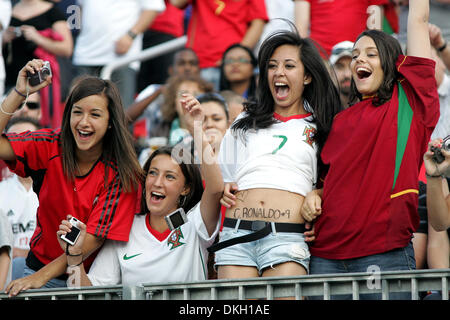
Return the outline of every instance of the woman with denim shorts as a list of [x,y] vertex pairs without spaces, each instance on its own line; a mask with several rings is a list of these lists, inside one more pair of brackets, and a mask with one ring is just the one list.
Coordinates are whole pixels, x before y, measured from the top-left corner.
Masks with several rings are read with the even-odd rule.
[[317,155],[321,148],[331,127],[332,118],[340,111],[339,95],[317,50],[310,40],[301,38],[296,32],[282,31],[269,36],[261,46],[258,60],[260,75],[255,100],[245,103],[244,112],[239,115],[222,140],[219,159],[225,184],[225,191],[221,203],[227,207],[223,228],[217,244],[209,248],[210,252],[215,252],[215,265],[218,269],[218,278],[237,278],[298,275],[308,274],[310,252],[305,241],[305,221],[301,215],[300,210],[305,196],[316,184],[318,173]]

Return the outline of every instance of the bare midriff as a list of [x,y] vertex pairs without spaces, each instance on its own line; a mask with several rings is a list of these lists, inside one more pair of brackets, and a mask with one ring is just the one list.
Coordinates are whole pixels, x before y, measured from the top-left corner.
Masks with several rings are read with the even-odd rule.
[[304,200],[304,197],[298,194],[287,191],[275,189],[255,188],[256,189],[251,189],[239,191],[235,194],[236,198],[235,205],[227,209],[225,216],[228,218],[247,220],[258,220],[283,223],[304,223],[304,220],[300,213],[300,210]]

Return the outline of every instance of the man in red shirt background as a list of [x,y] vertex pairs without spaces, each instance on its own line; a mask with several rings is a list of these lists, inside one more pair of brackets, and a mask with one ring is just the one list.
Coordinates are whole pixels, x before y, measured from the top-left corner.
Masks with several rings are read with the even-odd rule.
[[264,0],[223,0],[209,1],[187,0],[170,0],[170,3],[179,8],[184,9],[188,4],[192,4],[192,15],[189,22],[187,34],[188,41],[186,46],[193,49],[199,57],[199,65],[202,70],[201,75],[204,79],[213,83],[218,90],[219,86],[220,73],[219,68],[223,52],[232,44],[239,43],[252,49],[258,42],[263,30],[263,28],[268,19]]

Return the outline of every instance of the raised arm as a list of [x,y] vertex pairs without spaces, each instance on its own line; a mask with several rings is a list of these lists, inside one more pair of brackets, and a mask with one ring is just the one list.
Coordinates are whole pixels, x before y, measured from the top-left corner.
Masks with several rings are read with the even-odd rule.
[[142,10],[141,14],[133,27],[125,34],[116,41],[116,54],[123,54],[127,53],[131,46],[135,37],[139,34],[145,31],[158,15],[160,11],[152,10]]
[[[4,132],[6,126],[11,117],[17,109],[21,106],[24,101],[28,90],[28,94],[35,92],[51,83],[51,77],[49,77],[39,85],[34,87],[27,86],[27,71],[34,73],[41,69],[44,63],[43,60],[36,59],[27,63],[19,72],[15,88],[11,91],[1,104],[0,111],[0,134]],[[16,158],[12,148],[7,138],[0,135],[0,159],[13,161]]]
[[442,35],[441,29],[437,26],[432,24],[429,24],[429,33],[431,45],[436,49],[439,55],[443,61],[447,69],[450,70],[450,44],[446,41]]
[[209,235],[213,234],[220,216],[220,200],[223,192],[224,186],[220,168],[212,147],[209,143],[208,139],[204,133],[202,126],[203,120],[203,112],[201,104],[191,94],[184,94],[181,101],[188,129],[194,138],[194,144],[195,150],[200,158],[201,162],[201,168],[202,176],[205,181],[205,189],[202,196],[200,206],[202,217]]
[[414,56],[427,58],[431,58],[431,49],[428,26],[429,14],[429,0],[409,0],[409,10],[407,28],[407,54],[410,56]]
[[309,32],[310,18],[310,4],[308,1],[302,0],[294,0],[295,2],[294,14],[295,16],[295,24],[301,36],[305,38],[308,37]]
[[251,21],[249,26],[241,42],[241,44],[249,48],[254,48],[256,44],[259,40],[263,31],[264,27],[266,23],[264,20],[260,19],[255,19]]
[[152,94],[145,98],[139,101],[134,103],[127,108],[126,110],[126,114],[130,123],[132,123],[142,115],[147,107],[159,97],[164,87],[160,86],[159,88],[155,90]]

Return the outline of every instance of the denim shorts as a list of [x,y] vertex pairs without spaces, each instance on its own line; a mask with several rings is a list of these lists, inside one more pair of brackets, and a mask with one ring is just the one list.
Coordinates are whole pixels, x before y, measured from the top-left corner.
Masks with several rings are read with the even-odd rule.
[[[308,273],[309,267],[310,254],[308,246],[304,240],[304,236],[302,233],[288,232],[273,232],[268,235],[260,239],[255,241],[237,244],[224,248],[215,252],[215,268],[221,265],[231,265],[248,266],[257,267],[260,276],[265,268],[272,267],[278,264],[286,262],[296,262],[303,266]],[[226,227],[223,227],[223,231],[219,235],[220,242],[249,234],[254,232],[245,230]]]

